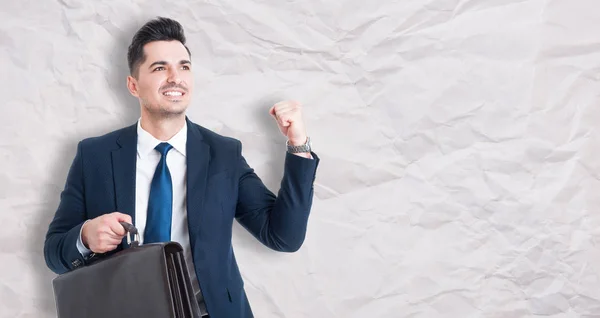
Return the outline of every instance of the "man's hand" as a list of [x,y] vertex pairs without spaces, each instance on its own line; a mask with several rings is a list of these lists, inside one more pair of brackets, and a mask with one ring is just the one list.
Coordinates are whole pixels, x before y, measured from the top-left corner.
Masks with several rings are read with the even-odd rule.
[[129,223],[133,223],[130,215],[117,212],[103,215],[93,219],[83,225],[82,232],[82,241],[84,245],[94,253],[105,253],[114,250],[121,242],[126,233],[126,231],[120,223],[122,221]]
[[280,130],[288,139],[291,145],[297,146],[302,145],[306,142],[307,136],[302,116],[302,111],[300,103],[293,101],[284,101],[277,103],[271,108],[269,112],[276,120]]

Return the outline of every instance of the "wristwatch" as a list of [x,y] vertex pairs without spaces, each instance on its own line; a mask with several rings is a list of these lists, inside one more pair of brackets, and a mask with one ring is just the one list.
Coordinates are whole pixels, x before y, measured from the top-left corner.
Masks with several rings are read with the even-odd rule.
[[310,137],[307,137],[305,144],[297,146],[290,145],[289,140],[287,142],[286,140],[287,152],[292,153],[300,153],[311,152],[311,144]]

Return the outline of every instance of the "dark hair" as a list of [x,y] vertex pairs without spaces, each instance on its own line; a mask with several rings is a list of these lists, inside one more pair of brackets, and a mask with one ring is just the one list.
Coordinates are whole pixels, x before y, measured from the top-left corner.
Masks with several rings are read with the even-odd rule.
[[157,18],[148,22],[139,29],[134,36],[128,50],[127,56],[129,69],[131,75],[137,78],[139,70],[139,66],[145,61],[146,57],[143,49],[145,44],[155,41],[178,41],[182,43],[191,57],[189,49],[185,46],[186,40],[183,28],[179,22],[165,17],[157,17]]

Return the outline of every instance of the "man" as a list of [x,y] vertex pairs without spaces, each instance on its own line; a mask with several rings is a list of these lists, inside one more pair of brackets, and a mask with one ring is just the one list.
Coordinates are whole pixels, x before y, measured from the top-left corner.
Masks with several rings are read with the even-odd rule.
[[141,117],[136,124],[98,137],[85,139],[78,144],[77,152],[67,177],[60,203],[46,235],[44,254],[48,267],[58,275],[122,249],[125,232],[119,221],[133,223],[139,230],[142,243],[177,241],[184,247],[194,289],[203,313],[215,317],[253,317],[231,245],[232,223],[234,218],[263,244],[277,251],[293,252],[299,249],[304,240],[313,194],[313,183],[319,159],[310,149],[310,144],[303,123],[300,104],[286,101],[275,104],[269,111],[288,140],[283,180],[277,196],[267,189],[242,156],[241,143],[237,140],[219,135],[191,122],[185,114],[193,93],[193,78],[191,57],[181,25],[172,19],[158,18],[144,25],[134,36],[128,52],[130,75],[127,79],[128,90],[140,101]]

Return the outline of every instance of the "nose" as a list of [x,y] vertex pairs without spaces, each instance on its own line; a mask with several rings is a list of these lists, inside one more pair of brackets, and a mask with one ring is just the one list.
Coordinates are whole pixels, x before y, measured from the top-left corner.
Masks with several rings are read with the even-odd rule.
[[168,82],[179,84],[181,83],[181,80],[180,75],[177,69],[172,68],[169,72]]

